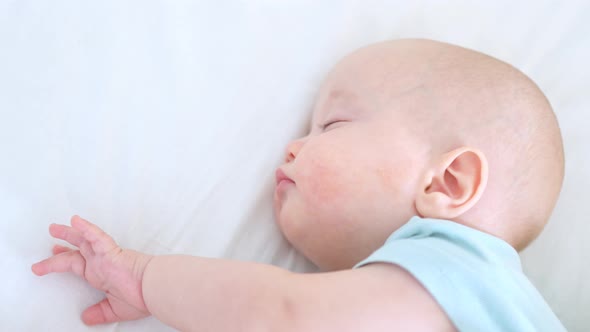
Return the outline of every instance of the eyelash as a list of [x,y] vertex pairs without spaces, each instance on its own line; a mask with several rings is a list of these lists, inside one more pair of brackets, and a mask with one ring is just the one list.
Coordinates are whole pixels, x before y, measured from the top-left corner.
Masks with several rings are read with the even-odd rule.
[[336,121],[332,121],[327,123],[322,126],[322,130],[324,131],[330,126],[336,123],[343,122],[343,120],[334,120]]

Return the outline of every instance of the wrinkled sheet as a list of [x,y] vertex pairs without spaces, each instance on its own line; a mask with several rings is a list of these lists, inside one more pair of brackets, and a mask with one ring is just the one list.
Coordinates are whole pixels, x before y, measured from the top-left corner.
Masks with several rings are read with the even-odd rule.
[[99,224],[123,246],[156,254],[179,253],[271,263],[296,271],[315,271],[314,267],[288,246],[274,224],[271,201],[275,169],[281,162],[287,141],[306,132],[313,98],[323,76],[340,57],[365,44],[390,38],[417,37],[437,39],[473,48],[510,62],[533,78],[546,93],[558,115],[565,140],[567,167],[563,192],[551,222],[539,239],[522,254],[525,270],[570,331],[585,331],[590,325],[586,311],[590,306],[590,267],[588,261],[590,225],[587,189],[590,185],[590,101],[588,97],[590,6],[583,2],[364,1],[46,1],[22,1],[0,0],[0,263],[0,331],[171,331],[154,318],[87,328],[79,319],[82,310],[103,297],[73,275],[51,275],[39,279],[30,272],[30,264],[50,254],[53,242],[46,230],[50,222],[67,223],[74,213]]

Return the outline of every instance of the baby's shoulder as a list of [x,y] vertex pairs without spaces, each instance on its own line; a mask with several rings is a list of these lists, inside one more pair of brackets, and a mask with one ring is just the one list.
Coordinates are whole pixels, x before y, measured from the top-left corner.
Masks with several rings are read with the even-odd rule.
[[[418,331],[456,331],[455,327],[443,309],[438,302],[419,280],[413,276],[410,272],[401,266],[385,262],[377,262],[366,265],[359,269],[373,278],[373,287],[375,287],[375,296],[380,298],[376,302],[384,301],[389,303],[384,305],[385,310],[380,315],[386,316],[389,310],[393,310],[397,313],[398,317],[404,317],[409,320],[401,325],[409,323],[407,330]],[[404,322],[401,319],[398,323]]]
[[356,269],[314,274],[299,274],[294,278],[298,281],[289,284],[289,327],[294,331],[390,331],[394,330],[413,331],[456,331],[455,327],[430,293],[407,271],[397,265],[386,263],[372,263]]
[[[450,221],[415,219],[392,235],[383,246],[354,267],[361,269],[374,263],[387,263],[396,268],[407,272],[417,284],[421,285],[431,296],[460,330],[563,331],[563,327],[556,316],[537,290],[523,273],[519,255],[514,248],[501,239]],[[412,281],[402,280],[412,287]]]

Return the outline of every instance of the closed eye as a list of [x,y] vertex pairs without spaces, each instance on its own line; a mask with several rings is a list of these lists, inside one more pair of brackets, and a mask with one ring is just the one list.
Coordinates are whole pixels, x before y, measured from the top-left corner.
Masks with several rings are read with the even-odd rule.
[[336,124],[347,122],[343,120],[336,120],[327,123],[322,126],[322,130],[325,131],[329,129],[334,129]]

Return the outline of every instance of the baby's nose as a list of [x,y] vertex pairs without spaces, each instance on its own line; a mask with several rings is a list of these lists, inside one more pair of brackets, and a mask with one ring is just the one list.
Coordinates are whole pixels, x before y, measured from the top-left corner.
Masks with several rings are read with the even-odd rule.
[[288,163],[292,162],[296,157],[301,149],[303,145],[303,140],[299,139],[291,142],[287,145],[285,162]]

